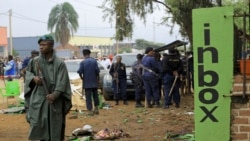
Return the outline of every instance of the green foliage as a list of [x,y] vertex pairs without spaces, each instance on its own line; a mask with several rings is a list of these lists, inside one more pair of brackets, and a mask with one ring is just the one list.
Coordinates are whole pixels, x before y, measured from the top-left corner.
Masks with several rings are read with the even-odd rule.
[[[243,0],[232,1],[230,0],[225,0],[224,3],[225,6],[232,6],[234,9],[234,14],[237,15],[242,15],[245,13],[243,12],[248,13],[250,12],[249,9],[249,1]],[[243,28],[243,17],[235,17],[234,19],[234,23],[236,24],[239,29],[243,30],[244,26]],[[250,23],[249,18],[246,18],[246,30],[248,34],[250,33],[249,30],[250,30],[249,28],[250,24],[249,26]]]
[[115,26],[116,30],[115,39],[118,41],[123,41],[125,37],[130,38],[132,37],[133,29],[133,22],[131,14],[133,13],[137,15],[142,19],[145,21],[146,15],[153,12],[153,0],[129,0],[131,1],[125,0],[105,0],[102,6],[98,7],[101,8],[103,10],[104,16],[103,14],[103,18],[105,21],[108,17],[110,23],[112,23],[114,18],[115,20],[116,25]]
[[[131,17],[135,15],[142,19],[145,24],[147,14],[150,14],[154,12],[154,9],[160,5],[164,7],[164,11],[166,12],[166,17],[163,17],[163,22],[161,23],[169,26],[169,22],[173,23],[172,28],[174,24],[178,24],[180,27],[180,32],[183,37],[187,37],[192,45],[192,9],[197,8],[211,7],[221,5],[221,0],[212,1],[208,0],[167,0],[163,1],[155,0],[105,0],[102,6],[98,7],[103,10],[104,15],[103,16],[104,20],[109,19],[109,22],[113,22],[114,18],[116,21],[116,26],[115,24],[116,30],[115,39],[121,41],[126,37],[131,38],[133,31],[133,22]],[[170,33],[173,31],[171,29]],[[168,16],[171,15],[171,17]]]
[[19,54],[14,48],[12,53],[13,55],[14,56],[18,56]]
[[118,54],[119,52],[119,54],[122,53],[131,53],[132,51],[132,49],[130,48],[119,48]]
[[56,41],[58,41],[64,46],[67,44],[70,38],[71,34],[73,35],[73,33],[77,31],[78,27],[78,15],[71,4],[67,2],[62,3],[64,4],[58,4],[54,7],[52,9],[49,15],[48,24],[48,30],[55,33],[55,37]]

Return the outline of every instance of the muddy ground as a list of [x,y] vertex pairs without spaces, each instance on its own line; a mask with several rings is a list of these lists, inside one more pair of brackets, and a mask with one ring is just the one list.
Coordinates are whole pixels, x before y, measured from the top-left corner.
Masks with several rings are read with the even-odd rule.
[[[129,134],[129,137],[124,137],[116,140],[123,141],[158,141],[171,140],[169,136],[177,134],[185,134],[189,133],[193,134],[194,130],[194,115],[187,114],[194,111],[194,103],[193,95],[187,95],[181,97],[181,103],[180,108],[176,108],[172,105],[169,109],[157,108],[135,108],[135,103],[133,99],[129,100],[129,105],[123,105],[122,103],[118,105],[114,105],[114,101],[105,101],[106,104],[110,105],[110,109],[101,109],[99,115],[91,116],[87,116],[85,111],[77,114],[79,116],[75,119],[71,119],[69,118],[76,114],[73,110],[67,115],[66,132],[66,136],[71,136],[74,129],[82,127],[87,124],[92,126],[92,131],[98,131],[105,128],[111,129],[121,129],[125,132]],[[0,141],[27,141],[28,136],[29,126],[25,119],[25,114],[16,113],[14,114],[0,114]],[[3,104],[1,96],[1,100],[0,108],[5,110],[6,106],[5,100]],[[0,85],[1,89],[4,85],[1,79]]]

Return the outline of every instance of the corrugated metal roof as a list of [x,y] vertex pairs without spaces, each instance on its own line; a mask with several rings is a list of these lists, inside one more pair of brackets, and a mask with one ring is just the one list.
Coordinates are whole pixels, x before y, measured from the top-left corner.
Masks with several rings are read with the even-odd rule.
[[177,40],[175,41],[163,46],[153,50],[157,52],[158,52],[171,49],[174,48],[176,48],[180,46],[187,45],[187,42],[179,41],[181,40]]

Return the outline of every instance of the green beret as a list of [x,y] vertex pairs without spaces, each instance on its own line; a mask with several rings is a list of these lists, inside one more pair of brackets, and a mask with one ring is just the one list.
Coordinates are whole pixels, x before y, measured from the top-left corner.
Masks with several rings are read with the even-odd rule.
[[39,38],[38,43],[39,45],[41,41],[54,41],[53,37],[52,36],[47,34],[48,35],[44,35]]

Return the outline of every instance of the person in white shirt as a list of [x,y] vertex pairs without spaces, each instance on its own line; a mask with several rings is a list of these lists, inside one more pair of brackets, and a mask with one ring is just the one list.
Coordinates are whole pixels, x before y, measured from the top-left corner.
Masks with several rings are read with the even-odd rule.
[[111,63],[110,59],[105,57],[102,57],[101,63],[104,67],[108,69],[110,67]]

